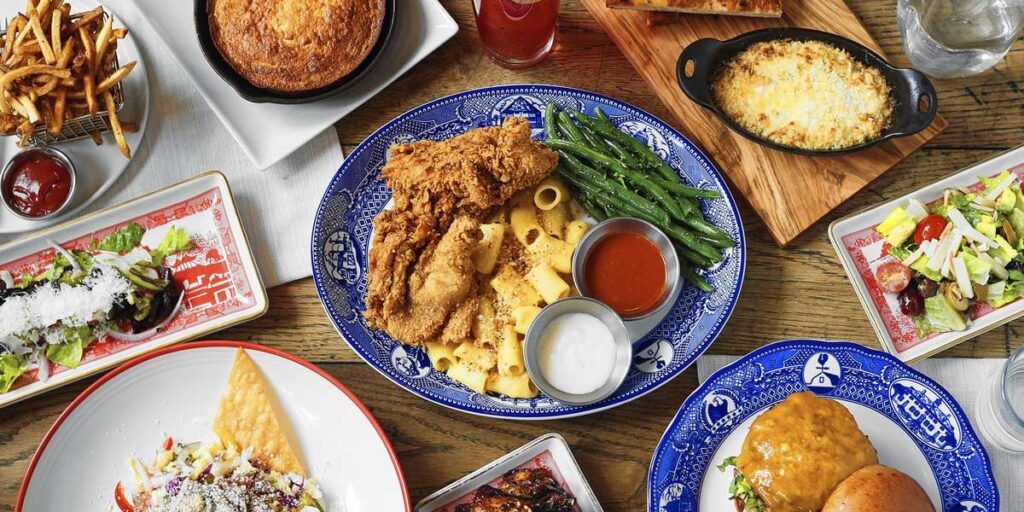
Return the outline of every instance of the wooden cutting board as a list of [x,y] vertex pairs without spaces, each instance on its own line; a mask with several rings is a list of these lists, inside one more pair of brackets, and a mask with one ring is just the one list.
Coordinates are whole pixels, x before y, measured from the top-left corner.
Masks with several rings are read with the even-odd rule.
[[943,130],[948,124],[938,115],[928,128],[917,135],[894,139],[868,150],[837,157],[809,157],[780,152],[758,145],[729,130],[713,113],[687,98],[676,82],[676,62],[683,48],[700,38],[728,39],[751,30],[783,26],[809,28],[835,33],[862,43],[884,56],[880,48],[843,0],[785,0],[785,17],[775,19],[698,15],[682,15],[677,22],[648,27],[644,12],[608,9],[604,0],[581,0],[676,118],[678,127],[690,138],[700,145],[730,181],[734,189],[744,196],[765,223],[777,244],[784,246],[833,209]]

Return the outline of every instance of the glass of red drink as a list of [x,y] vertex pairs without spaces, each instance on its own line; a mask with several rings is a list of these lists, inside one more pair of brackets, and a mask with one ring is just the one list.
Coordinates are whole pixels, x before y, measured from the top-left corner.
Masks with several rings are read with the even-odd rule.
[[510,68],[523,68],[531,66],[545,58],[554,46],[556,31],[556,22],[560,0],[473,0],[474,9],[480,38],[489,57],[498,64]]

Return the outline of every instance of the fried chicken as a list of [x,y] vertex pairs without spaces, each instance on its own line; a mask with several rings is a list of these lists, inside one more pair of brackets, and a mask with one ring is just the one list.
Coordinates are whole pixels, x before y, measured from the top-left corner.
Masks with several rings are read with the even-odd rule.
[[481,238],[480,221],[492,207],[503,204],[516,192],[535,185],[552,172],[557,164],[557,155],[531,138],[529,123],[523,118],[509,116],[501,127],[480,128],[442,142],[422,141],[411,144],[394,146],[381,174],[393,191],[394,207],[380,213],[374,221],[374,240],[369,256],[369,286],[364,315],[370,327],[381,329],[402,342],[418,345],[430,341],[460,341],[469,337],[473,321],[478,312],[479,292],[471,257]]

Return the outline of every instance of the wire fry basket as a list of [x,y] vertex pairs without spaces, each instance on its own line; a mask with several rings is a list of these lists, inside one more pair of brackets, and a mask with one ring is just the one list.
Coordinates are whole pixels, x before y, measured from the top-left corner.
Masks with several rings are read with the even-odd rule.
[[[109,112],[101,108],[95,115],[87,113],[63,122],[61,132],[55,136],[48,131],[48,127],[44,124],[35,127],[27,138],[28,146],[39,146],[76,140],[92,136],[94,134],[101,134],[110,130],[109,123]],[[116,112],[120,112],[124,104],[124,97],[122,81],[109,88],[114,100]],[[113,68],[107,71],[112,72],[120,68],[118,53],[115,47],[112,63]],[[9,18],[4,20],[0,30],[0,34],[5,33],[10,22]],[[82,17],[85,13],[80,13],[69,16],[68,21],[72,22]],[[111,16],[105,10],[102,15],[104,20]],[[17,133],[11,136],[19,136]]]

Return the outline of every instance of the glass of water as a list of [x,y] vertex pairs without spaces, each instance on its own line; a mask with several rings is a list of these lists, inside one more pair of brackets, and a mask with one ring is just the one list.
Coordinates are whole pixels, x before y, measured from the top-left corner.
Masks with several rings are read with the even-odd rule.
[[993,447],[1012,453],[1024,453],[1024,347],[1021,347],[1010,357],[991,382],[983,388],[976,406],[977,427],[980,432]]
[[898,0],[898,19],[905,50],[914,67],[928,75],[939,78],[970,76],[986,71],[1002,60],[1014,42],[1024,22],[1024,0]]

